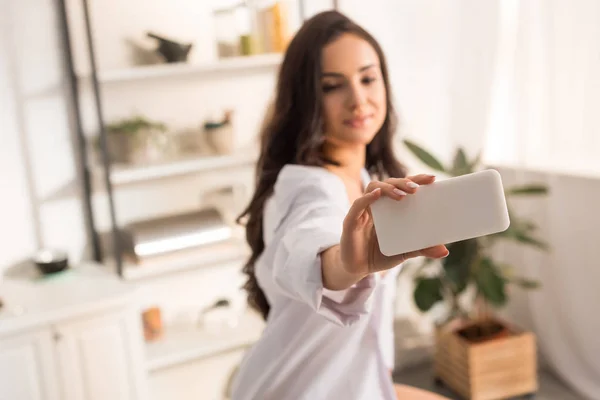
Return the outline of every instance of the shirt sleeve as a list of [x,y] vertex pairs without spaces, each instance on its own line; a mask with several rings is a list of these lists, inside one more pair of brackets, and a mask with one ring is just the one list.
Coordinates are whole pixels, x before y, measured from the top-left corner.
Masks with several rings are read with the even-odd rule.
[[395,366],[395,345],[394,324],[395,320],[394,315],[395,308],[394,306],[396,295],[396,283],[397,271],[402,267],[397,267],[388,272],[381,280],[378,288],[381,292],[382,299],[381,306],[381,314],[380,325],[378,329],[379,343],[380,347],[386,367],[390,370],[394,370]]
[[275,284],[286,296],[306,304],[332,322],[342,326],[351,325],[369,312],[376,281],[374,276],[370,275],[346,290],[336,291],[329,290],[323,287],[321,258],[320,253],[329,248],[340,243],[345,210],[320,187],[307,187],[297,198],[276,234],[281,236],[275,251],[273,274]]

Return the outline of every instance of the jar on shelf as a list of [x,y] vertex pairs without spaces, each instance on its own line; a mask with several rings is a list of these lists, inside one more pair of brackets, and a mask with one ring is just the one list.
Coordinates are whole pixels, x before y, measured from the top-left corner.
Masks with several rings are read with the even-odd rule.
[[234,12],[239,36],[240,46],[240,51],[242,55],[251,55],[257,53],[254,17],[254,12],[247,2],[236,5]]
[[248,1],[241,1],[213,11],[215,22],[218,51],[219,58],[233,57],[243,55],[250,55],[259,53],[258,48],[256,17],[256,12],[252,3]]
[[228,7],[212,11],[213,13],[216,33],[217,49],[219,58],[223,58],[239,56],[241,54],[240,43],[236,21],[235,7]]

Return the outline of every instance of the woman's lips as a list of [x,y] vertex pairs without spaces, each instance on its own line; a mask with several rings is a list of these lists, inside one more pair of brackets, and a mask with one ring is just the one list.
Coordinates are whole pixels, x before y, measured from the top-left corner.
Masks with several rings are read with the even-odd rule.
[[344,120],[344,125],[348,126],[352,128],[362,128],[366,126],[368,124],[372,117],[372,115],[366,115],[364,116],[356,117],[349,119]]

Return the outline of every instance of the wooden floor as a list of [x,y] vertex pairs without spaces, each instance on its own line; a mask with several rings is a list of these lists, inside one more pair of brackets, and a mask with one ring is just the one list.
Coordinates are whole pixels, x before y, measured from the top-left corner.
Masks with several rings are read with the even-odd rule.
[[[432,391],[453,399],[459,400],[460,398],[445,388],[436,386],[433,382],[430,365],[424,365],[420,367],[413,367],[403,370],[394,372],[394,382],[401,383]],[[577,395],[564,384],[551,374],[546,372],[541,372],[539,377],[540,389],[534,398],[537,400],[584,400],[584,398]]]

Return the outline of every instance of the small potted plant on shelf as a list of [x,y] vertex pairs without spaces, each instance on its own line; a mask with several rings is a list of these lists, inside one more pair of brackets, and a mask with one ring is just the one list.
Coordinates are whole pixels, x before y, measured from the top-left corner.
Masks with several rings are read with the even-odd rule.
[[[413,298],[416,305],[421,312],[427,312],[437,305],[446,311],[436,323],[435,332],[434,369],[436,382],[446,385],[461,396],[471,399],[496,399],[531,394],[537,391],[536,341],[533,333],[524,331],[498,317],[494,311],[508,303],[509,285],[516,285],[526,289],[539,287],[536,281],[515,275],[512,268],[497,261],[492,255],[491,249],[498,240],[508,240],[546,250],[548,246],[534,235],[537,228],[533,222],[516,217],[509,205],[510,226],[505,232],[448,244],[449,255],[436,266],[427,260],[415,269],[409,269],[413,274],[415,284]],[[452,164],[446,167],[434,156],[416,143],[407,140],[403,143],[421,162],[436,171],[450,177],[464,175],[482,169],[479,155],[470,161],[462,148],[457,148]],[[507,200],[514,196],[545,195],[548,190],[543,184],[530,184],[505,189]]]
[[[107,140],[107,144],[110,161],[114,163],[133,164],[142,164],[165,160],[174,155],[176,146],[164,123],[150,120],[143,116],[138,115],[115,121],[106,126]],[[100,147],[98,138],[95,143],[96,147]]]

